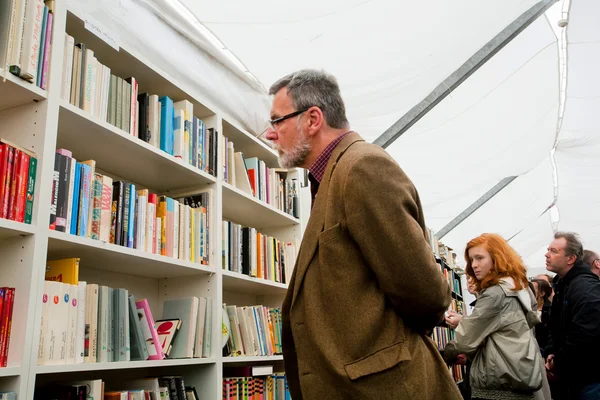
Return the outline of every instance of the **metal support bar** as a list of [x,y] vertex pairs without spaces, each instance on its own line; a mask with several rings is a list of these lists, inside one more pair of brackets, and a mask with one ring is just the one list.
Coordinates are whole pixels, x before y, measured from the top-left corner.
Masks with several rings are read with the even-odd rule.
[[424,99],[410,110],[375,140],[373,143],[385,148],[389,146],[399,137],[424,116],[463,82],[510,42],[520,33],[532,23],[558,0],[541,0],[525,12],[493,38],[439,85]]
[[476,201],[472,204],[438,232],[437,231],[436,236],[439,240],[451,231],[471,215],[478,209],[486,203],[518,177],[516,176],[511,176],[501,180],[501,181],[488,191]]

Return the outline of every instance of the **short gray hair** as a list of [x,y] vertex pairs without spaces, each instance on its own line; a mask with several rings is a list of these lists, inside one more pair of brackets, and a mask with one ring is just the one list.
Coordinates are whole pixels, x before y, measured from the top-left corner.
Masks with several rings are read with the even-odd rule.
[[280,79],[271,86],[269,90],[269,95],[274,95],[284,88],[287,88],[288,93],[296,110],[299,110],[315,106],[319,107],[323,113],[326,121],[329,126],[336,129],[341,129],[348,128],[349,124],[346,116],[345,107],[336,78],[322,70],[303,69],[287,75]]
[[556,232],[553,238],[558,239],[563,238],[566,240],[567,244],[565,248],[565,255],[569,256],[570,255],[576,255],[576,262],[582,261],[583,255],[583,246],[577,234],[572,232]]
[[600,255],[597,252],[589,250],[584,250],[583,254],[583,262],[589,266],[591,267],[594,261],[600,259]]

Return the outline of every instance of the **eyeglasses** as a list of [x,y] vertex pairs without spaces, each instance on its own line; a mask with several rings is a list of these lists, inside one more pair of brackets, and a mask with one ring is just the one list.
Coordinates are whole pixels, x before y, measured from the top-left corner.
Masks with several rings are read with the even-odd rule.
[[270,120],[268,121],[272,129],[275,129],[276,124],[283,122],[283,121],[301,114],[305,112],[311,108],[309,107],[304,109],[296,111],[275,119],[274,120]]

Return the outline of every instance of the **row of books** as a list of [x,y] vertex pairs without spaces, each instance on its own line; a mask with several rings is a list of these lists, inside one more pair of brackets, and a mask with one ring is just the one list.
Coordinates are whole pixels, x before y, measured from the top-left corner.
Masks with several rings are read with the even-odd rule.
[[282,283],[289,282],[295,263],[297,255],[297,243],[285,242],[261,233],[254,228],[245,227],[229,221],[224,221],[222,229],[223,259],[223,269],[266,280]]
[[12,320],[15,296],[15,288],[11,287],[0,287],[0,367],[7,367],[11,332]]
[[271,375],[262,377],[250,376],[231,378],[223,378],[223,400],[291,400],[291,397],[288,386],[287,379],[284,373],[276,373]]
[[50,229],[72,234],[166,256],[207,265],[209,252],[209,205],[213,189],[188,195],[177,200],[164,196],[158,196],[145,189],[137,189],[135,184],[124,181],[114,181],[111,177],[96,173],[96,162],[92,160],[78,162],[67,149],[59,149],[55,155],[54,174],[51,202]]
[[223,169],[223,181],[276,208],[297,218],[299,214],[298,191],[297,180],[289,177],[288,170],[279,168],[268,168],[264,161],[256,157],[246,158],[242,152],[235,152],[234,143],[225,137],[221,137],[221,142]]
[[227,343],[224,349],[224,356],[269,356],[282,353],[281,334],[282,329],[281,320],[281,309],[262,306],[241,306],[229,305],[223,304],[223,320],[226,326],[228,332]]
[[7,70],[12,74],[32,83],[45,90],[49,80],[49,64],[52,42],[52,35],[54,0],[1,0],[0,5],[0,68]]
[[212,325],[212,299],[202,298],[164,300],[162,318],[155,321],[146,298],[137,301],[125,288],[116,289],[79,280],[79,258],[47,261],[44,291],[42,298],[42,317],[38,350],[38,365],[53,365],[140,360],[163,360],[167,355],[171,358],[209,357]]
[[36,179],[37,165],[37,155],[32,151],[19,146],[4,139],[0,139],[0,218],[31,224],[33,211],[34,199],[34,192]]
[[72,382],[64,384],[36,388],[34,399],[39,400],[69,399],[78,400],[93,399],[116,400],[199,400],[195,386],[187,386],[182,376],[162,376],[164,377],[145,378],[127,381],[116,384],[108,384],[100,379]]
[[110,68],[100,63],[93,51],[83,43],[75,43],[75,39],[67,34],[65,38],[65,46],[62,95],[64,100],[90,113],[96,118],[106,122],[158,148],[190,165],[216,176],[218,133],[214,128],[207,128],[205,123],[194,115],[194,105],[188,100],[174,101],[169,97],[146,93],[139,93],[138,82],[135,77],[122,78],[112,74]]
[[461,296],[462,296],[460,279],[457,274],[453,271],[446,268],[445,269],[442,265],[442,272],[449,285],[451,288],[452,292]]

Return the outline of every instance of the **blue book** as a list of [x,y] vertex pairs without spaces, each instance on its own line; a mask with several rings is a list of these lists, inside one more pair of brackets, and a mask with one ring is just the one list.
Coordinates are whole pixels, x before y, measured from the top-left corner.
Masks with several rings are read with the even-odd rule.
[[82,164],[76,163],[75,173],[74,180],[74,186],[73,197],[71,206],[72,210],[72,214],[70,224],[70,234],[77,235],[77,231],[79,210],[79,205],[81,182],[81,178]]
[[136,193],[136,188],[134,184],[130,184],[130,191],[129,214],[128,226],[127,239],[127,248],[133,248],[133,244],[135,229],[135,220],[134,215],[135,217]]
[[193,121],[191,133],[192,133],[191,142],[192,143],[191,148],[190,155],[191,153],[191,162],[193,166],[197,167],[198,165],[198,143],[199,145],[198,136],[198,118],[194,117],[193,116]]
[[200,133],[199,133],[201,140],[201,145],[199,149],[199,153],[202,161],[200,166],[199,164],[199,167],[203,170],[207,169],[206,168],[206,130],[203,121],[200,121]]
[[81,174],[81,182],[80,203],[78,221],[79,219],[78,230],[78,235],[81,236],[87,237],[87,232],[89,221],[89,215],[90,199],[93,181],[91,165],[81,164],[82,169]]
[[40,39],[38,57],[38,63],[36,81],[36,85],[41,88],[41,84],[43,73],[43,65],[44,53],[46,38],[46,26],[48,18],[48,7],[44,5],[44,10],[40,35]]
[[159,101],[161,105],[160,126],[160,149],[173,156],[174,138],[174,112],[173,101],[167,96],[159,97]]

